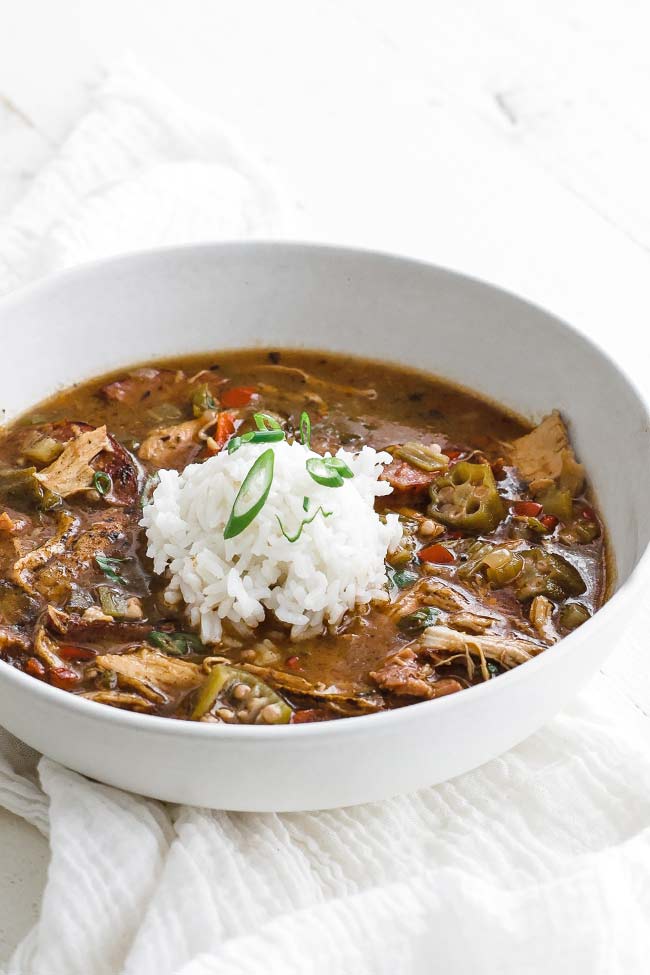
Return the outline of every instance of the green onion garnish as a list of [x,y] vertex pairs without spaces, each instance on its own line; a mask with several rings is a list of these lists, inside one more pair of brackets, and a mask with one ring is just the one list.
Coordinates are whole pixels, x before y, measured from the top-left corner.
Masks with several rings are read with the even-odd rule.
[[303,509],[305,512],[309,509],[310,500],[306,495],[303,499]]
[[320,505],[313,514],[312,516],[302,521],[296,533],[292,536],[288,535],[283,526],[279,516],[276,515],[283,536],[291,543],[293,543],[299,539],[305,526],[311,523],[321,511],[324,518],[330,517],[334,512],[329,511],[325,511]]
[[268,430],[259,430],[251,434],[245,434],[242,438],[242,442],[249,442],[254,444],[259,443],[264,443],[279,442],[285,439],[285,432],[281,429],[272,429]]
[[112,479],[110,475],[103,471],[96,471],[93,477],[93,486],[100,496],[105,497],[112,491],[113,485]]
[[308,448],[310,447],[311,427],[311,423],[309,415],[307,412],[303,411],[300,418],[300,425],[301,443]]
[[306,462],[306,468],[313,480],[322,485],[334,488],[342,486],[344,478],[350,478],[354,476],[347,464],[339,458],[333,457],[311,457]]
[[119,565],[130,560],[126,558],[119,558],[100,555],[95,555],[95,561],[100,569],[111,581],[122,584],[126,584],[126,580],[119,574]]
[[335,457],[325,458],[327,465],[335,469],[343,478],[352,478],[355,476],[349,467],[341,458],[334,456]]
[[242,532],[254,519],[263,507],[268,497],[273,479],[274,469],[274,451],[270,449],[262,453],[252,465],[245,478],[235,499],[231,513],[224,530],[224,539],[234,538]]
[[276,419],[276,418],[266,413],[254,413],[253,419],[259,431],[274,430],[281,430],[282,428],[280,424]]
[[264,443],[279,442],[285,439],[285,433],[281,428],[275,429],[260,429],[256,431],[247,433],[231,439],[228,444],[228,453],[232,454],[244,444],[249,443]]

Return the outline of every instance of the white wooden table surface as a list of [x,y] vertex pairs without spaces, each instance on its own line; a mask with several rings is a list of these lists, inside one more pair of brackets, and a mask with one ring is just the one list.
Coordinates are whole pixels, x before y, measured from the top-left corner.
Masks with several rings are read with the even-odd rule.
[[[534,300],[587,331],[614,354],[650,394],[648,323],[650,308],[650,7],[642,0],[454,0],[345,0],[237,0],[111,0],[22,0],[6,13],[0,38],[0,220],[85,108],[90,90],[126,51],[190,102],[209,110],[237,130],[286,186],[293,209],[292,236],[363,245],[420,256],[489,279]],[[34,829],[0,812],[0,964],[35,916],[47,862],[47,846]],[[630,699],[642,720],[650,719],[650,661],[641,626],[607,664],[616,691]]]

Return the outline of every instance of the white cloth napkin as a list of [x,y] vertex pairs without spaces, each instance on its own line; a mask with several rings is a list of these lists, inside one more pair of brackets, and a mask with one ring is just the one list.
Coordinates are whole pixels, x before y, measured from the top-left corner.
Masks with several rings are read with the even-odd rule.
[[[367,975],[429,973],[485,975],[633,975],[647,971],[650,957],[650,765],[647,718],[639,717],[611,679],[600,674],[576,704],[510,753],[450,783],[382,803],[331,812],[286,815],[236,814],[164,805],[91,782],[31,752],[6,734],[0,739],[0,802],[50,837],[51,860],[40,920],[12,957],[8,975]],[[271,182],[213,121],[194,113],[134,67],[115,73],[95,96],[92,109],[39,177],[0,233],[0,291],[6,291],[37,275],[104,254],[163,243],[279,232],[285,210]],[[426,742],[421,747],[446,747],[444,742]]]

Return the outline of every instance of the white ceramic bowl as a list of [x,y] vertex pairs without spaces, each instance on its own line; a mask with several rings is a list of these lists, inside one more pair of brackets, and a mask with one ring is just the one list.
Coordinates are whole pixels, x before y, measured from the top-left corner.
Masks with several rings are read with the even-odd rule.
[[168,800],[238,810],[302,810],[360,803],[445,780],[493,758],[528,736],[565,704],[600,665],[625,624],[647,569],[650,514],[646,496],[650,482],[649,417],[638,393],[605,355],[579,334],[541,310],[495,288],[436,267],[373,253],[301,245],[248,243],[195,246],[136,255],[90,265],[40,284],[0,302],[0,317],[5,353],[0,363],[0,404],[9,419],[62,386],[123,366],[166,355],[251,346],[303,346],[395,361],[427,370],[473,389],[534,420],[558,407],[570,423],[572,438],[599,498],[616,558],[618,590],[596,617],[542,655],[498,679],[439,700],[349,720],[272,728],[197,724],[135,714],[92,703],[39,682],[10,667],[0,664],[0,716],[4,726],[31,746],[74,769],[112,785]]

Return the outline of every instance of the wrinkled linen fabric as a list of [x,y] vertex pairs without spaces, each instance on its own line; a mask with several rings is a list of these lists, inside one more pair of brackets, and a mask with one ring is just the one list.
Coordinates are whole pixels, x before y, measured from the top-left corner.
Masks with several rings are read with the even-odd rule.
[[[7,975],[319,975],[388,975],[430,973],[486,975],[633,975],[647,971],[650,954],[650,763],[647,718],[637,714],[610,678],[600,674],[569,709],[511,752],[453,781],[414,794],[351,809],[301,814],[240,814],[170,806],[95,783],[42,757],[0,731],[0,803],[50,837],[51,860],[39,921],[14,953]],[[134,66],[115,72],[94,97],[92,107],[0,230],[0,289],[5,292],[44,273],[117,251],[207,238],[279,234],[287,209],[273,182],[215,122],[190,110]],[[423,747],[446,747],[444,742],[423,742]]]

